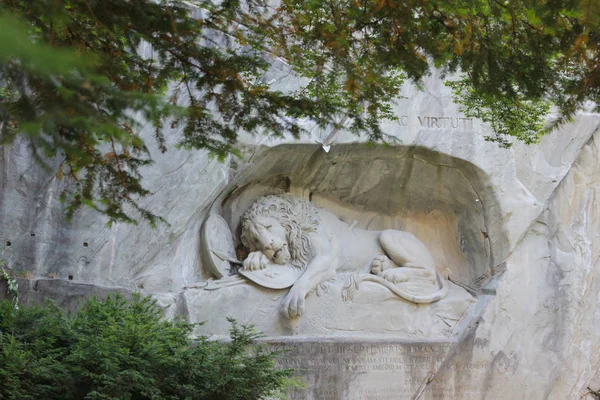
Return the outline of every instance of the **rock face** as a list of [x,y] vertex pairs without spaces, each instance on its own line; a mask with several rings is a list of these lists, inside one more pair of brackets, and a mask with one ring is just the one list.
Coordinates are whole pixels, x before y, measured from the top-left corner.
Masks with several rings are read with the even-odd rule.
[[[79,211],[72,222],[66,223],[58,196],[65,183],[35,165],[25,142],[19,141],[0,151],[0,241],[4,249],[2,256],[13,270],[31,278],[20,280],[22,302],[38,302],[49,296],[71,310],[84,296],[139,291],[155,295],[166,308],[167,317],[183,316],[192,322],[207,321],[195,333],[219,337],[227,334],[227,315],[259,327],[270,346],[290,350],[278,363],[298,368],[308,385],[291,393],[293,399],[566,399],[593,398],[587,388],[600,389],[600,298],[600,114],[582,114],[532,147],[518,143],[506,150],[483,139],[493,133],[481,122],[461,115],[437,76],[426,79],[422,92],[408,84],[395,107],[399,119],[383,128],[398,141],[387,145],[365,145],[365,139],[342,132],[315,131],[297,141],[241,135],[240,148],[245,157],[220,163],[204,153],[170,150],[165,156],[156,151],[155,164],[145,170],[145,182],[153,193],[142,204],[170,222],[153,230],[145,226],[107,225],[104,219],[88,209]],[[338,224],[351,232],[368,232],[350,241],[334,229],[320,239],[310,238],[308,255],[290,289],[265,288],[235,273],[240,264],[226,265],[236,252],[243,262],[249,252],[259,252],[274,277],[285,253],[281,246],[268,247],[255,232],[254,244],[242,243],[243,215],[257,199],[273,194],[290,196],[312,206],[329,222],[301,228],[308,233]],[[385,255],[398,260],[373,231],[396,230],[413,235],[432,254],[432,268],[448,286],[447,297],[427,305],[404,300],[378,282],[362,282],[350,300],[346,294],[353,281],[373,276],[370,261],[356,270],[344,270],[359,259]],[[216,237],[200,238],[203,224],[209,215],[219,215],[229,229],[214,230]],[[325,255],[329,257],[308,287],[301,278]],[[419,270],[405,251],[400,250],[401,270]],[[286,318],[281,308],[292,306],[305,310],[301,317]],[[389,283],[401,287],[416,284],[412,278]],[[284,222],[286,245],[291,245],[289,230]],[[367,252],[368,244],[382,249],[375,254]],[[151,128],[140,133],[151,142]],[[177,131],[166,136],[176,143]]]

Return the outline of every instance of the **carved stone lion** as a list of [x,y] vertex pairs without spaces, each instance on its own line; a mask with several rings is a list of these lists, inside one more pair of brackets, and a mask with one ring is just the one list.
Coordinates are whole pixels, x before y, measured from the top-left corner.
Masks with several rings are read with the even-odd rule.
[[[339,272],[358,272],[363,274],[358,276],[346,290],[350,297],[362,281],[371,281],[382,285],[406,300],[417,303],[432,303],[446,296],[448,290],[446,282],[437,275],[433,256],[422,242],[410,233],[396,230],[372,231],[352,228],[330,213],[315,207],[308,201],[286,195],[270,195],[259,199],[242,215],[242,230],[241,241],[251,252],[242,264],[245,270],[263,269],[274,264],[284,265],[288,264],[304,271],[292,286],[282,305],[283,315],[288,318],[297,318],[305,312],[305,299],[309,292]],[[413,290],[407,291],[400,287],[401,282],[407,284]]]

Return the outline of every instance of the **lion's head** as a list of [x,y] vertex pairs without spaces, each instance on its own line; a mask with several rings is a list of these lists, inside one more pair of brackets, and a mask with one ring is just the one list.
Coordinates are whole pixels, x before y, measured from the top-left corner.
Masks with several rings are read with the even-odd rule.
[[241,242],[251,251],[261,251],[273,262],[285,265],[288,261],[297,268],[304,268],[309,261],[311,244],[309,235],[316,230],[320,222],[317,211],[314,206],[307,201],[284,195],[271,195],[260,198],[242,215],[242,229]]

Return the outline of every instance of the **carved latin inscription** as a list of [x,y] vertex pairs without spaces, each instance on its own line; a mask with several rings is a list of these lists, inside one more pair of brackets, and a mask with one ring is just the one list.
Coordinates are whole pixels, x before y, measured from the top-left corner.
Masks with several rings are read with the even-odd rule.
[[271,345],[271,349],[284,352],[276,363],[283,368],[294,368],[309,383],[308,388],[292,392],[291,399],[366,400],[405,400],[413,399],[431,373],[435,375],[433,381],[425,387],[422,399],[475,399],[481,397],[481,378],[489,368],[488,362],[474,363],[448,362],[447,358],[453,347],[452,343],[395,344],[381,343],[342,343],[338,344],[316,343],[280,343]]
[[442,129],[465,130],[474,130],[474,122],[473,118],[467,117],[461,117],[455,116],[451,117],[445,116],[426,116],[416,115],[418,116],[401,115],[398,120],[398,123],[402,126],[406,127],[416,125],[421,128],[432,129]]

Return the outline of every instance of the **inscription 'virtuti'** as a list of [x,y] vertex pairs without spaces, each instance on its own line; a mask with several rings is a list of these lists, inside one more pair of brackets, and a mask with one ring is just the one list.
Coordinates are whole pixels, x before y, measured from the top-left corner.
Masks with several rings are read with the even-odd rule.
[[[412,122],[418,122],[420,127],[432,129],[462,129],[469,130],[474,129],[474,123],[473,118],[463,117],[428,116],[416,116],[416,120]],[[410,126],[411,118],[407,115],[401,115],[398,120],[401,126]]]

